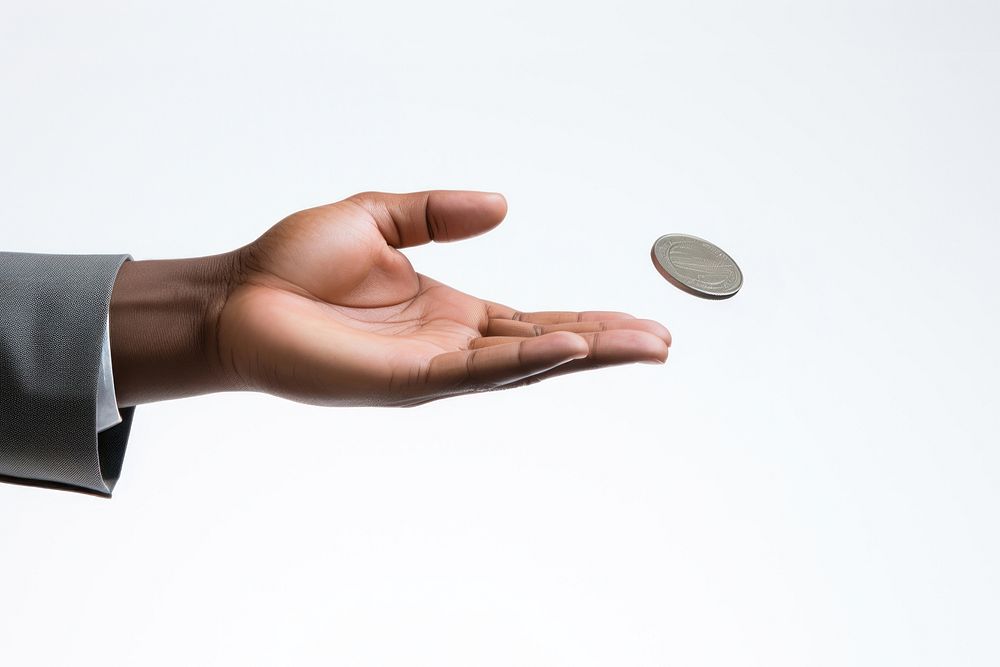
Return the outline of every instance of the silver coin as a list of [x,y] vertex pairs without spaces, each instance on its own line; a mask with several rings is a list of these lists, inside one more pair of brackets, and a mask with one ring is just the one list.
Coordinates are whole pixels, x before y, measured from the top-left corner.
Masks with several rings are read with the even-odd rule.
[[680,289],[696,296],[713,299],[722,299],[731,297],[739,291],[743,282],[742,272],[734,260],[725,252],[710,242],[693,236],[682,234],[669,234],[659,238],[654,244],[651,253],[653,262],[657,269],[667,280]]

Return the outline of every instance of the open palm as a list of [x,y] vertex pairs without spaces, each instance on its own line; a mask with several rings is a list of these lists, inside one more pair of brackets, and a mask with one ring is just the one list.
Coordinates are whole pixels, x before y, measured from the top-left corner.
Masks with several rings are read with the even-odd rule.
[[239,386],[306,402],[327,405],[412,405],[452,395],[516,386],[566,372],[629,362],[664,362],[671,337],[663,325],[616,312],[523,312],[462,293],[416,272],[399,248],[474,236],[498,225],[507,211],[502,195],[478,192],[432,191],[408,194],[362,193],[337,203],[292,214],[236,253],[238,270],[219,319],[218,346],[220,360]]

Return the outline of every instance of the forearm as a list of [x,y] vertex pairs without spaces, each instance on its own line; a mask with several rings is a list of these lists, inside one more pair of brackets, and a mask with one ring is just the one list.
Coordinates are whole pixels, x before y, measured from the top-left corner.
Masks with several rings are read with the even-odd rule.
[[232,274],[233,254],[225,254],[187,259],[128,261],[121,266],[115,281],[110,306],[110,335],[115,388],[118,405],[122,407],[231,389],[218,355],[217,338],[218,315],[224,305]]

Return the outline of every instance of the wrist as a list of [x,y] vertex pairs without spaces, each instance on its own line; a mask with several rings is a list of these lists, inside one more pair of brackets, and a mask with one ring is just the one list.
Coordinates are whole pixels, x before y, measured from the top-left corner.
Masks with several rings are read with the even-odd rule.
[[113,372],[118,405],[122,407],[225,390],[233,388],[224,371],[218,355],[217,334],[219,316],[233,284],[235,253],[185,259],[125,261],[119,270],[112,293],[109,316]]

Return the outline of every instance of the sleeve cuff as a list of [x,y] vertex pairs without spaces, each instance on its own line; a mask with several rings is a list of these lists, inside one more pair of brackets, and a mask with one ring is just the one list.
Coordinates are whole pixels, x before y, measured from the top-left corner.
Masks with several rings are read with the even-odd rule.
[[[106,345],[109,353],[108,323],[111,295],[118,269],[131,255],[58,255],[0,252],[0,386],[0,480],[81,491],[110,496],[120,474],[134,408],[120,410],[121,422],[97,432],[107,420],[99,416],[100,388],[105,371],[110,380],[110,353],[106,372],[101,358]],[[110,398],[113,407],[117,405],[112,391]]]
[[97,424],[97,432],[99,433],[122,422],[122,418],[118,410],[117,401],[114,385],[113,373],[110,344],[110,322],[108,317],[105,322],[102,347],[100,369],[98,379],[97,412],[96,418]]

